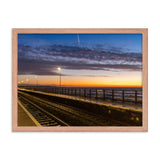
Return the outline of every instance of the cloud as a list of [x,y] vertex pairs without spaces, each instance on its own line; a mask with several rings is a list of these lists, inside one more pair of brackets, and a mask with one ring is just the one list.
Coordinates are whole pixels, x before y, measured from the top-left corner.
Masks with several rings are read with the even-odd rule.
[[104,48],[93,49],[77,46],[54,45],[37,47],[27,46],[23,45],[19,45],[18,48],[18,74],[20,75],[24,74],[47,75],[57,75],[56,68],[59,66],[63,67],[63,69],[76,70],[97,70],[124,71],[141,71],[142,69],[142,54],[140,53],[133,53],[123,52],[123,48],[111,48],[107,50],[102,49]]

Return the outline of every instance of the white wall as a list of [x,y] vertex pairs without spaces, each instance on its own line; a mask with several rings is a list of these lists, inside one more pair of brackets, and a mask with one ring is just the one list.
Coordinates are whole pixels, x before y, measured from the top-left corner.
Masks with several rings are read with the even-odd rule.
[[[3,1],[0,1],[0,69],[0,98],[1,102],[0,109],[0,125],[1,129],[0,134],[0,159],[4,160],[8,159],[25,160],[59,159],[81,160],[86,159],[99,160],[107,159],[112,160],[121,159],[125,160],[150,159],[159,159],[160,157],[159,151],[160,137],[160,121],[159,117],[160,111],[160,103],[159,99],[160,85],[160,73],[159,69],[160,65],[160,54],[159,50],[160,44],[160,21],[159,17],[160,13],[158,0],[147,1],[145,0],[136,0],[132,1],[124,0],[114,0],[110,1],[104,0],[93,1],[81,0],[77,1],[73,0],[44,0],[30,0],[26,1],[18,0],[7,0]],[[145,27],[149,28],[149,133],[12,133],[11,130],[11,28],[19,28],[22,27],[27,28],[31,27],[40,28],[58,28],[75,27],[94,28],[98,27],[107,28],[136,28]]]

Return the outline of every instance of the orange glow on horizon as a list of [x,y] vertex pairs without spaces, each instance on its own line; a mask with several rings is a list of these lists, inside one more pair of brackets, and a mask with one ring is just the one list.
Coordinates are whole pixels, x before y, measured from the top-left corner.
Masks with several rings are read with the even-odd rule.
[[[123,82],[119,81],[118,83],[118,81],[114,82],[109,82],[105,84],[106,83],[99,83],[89,82],[91,83],[83,81],[81,83],[79,82],[74,81],[74,82],[72,81],[70,82],[62,82],[62,86],[67,87],[67,86],[74,87],[142,87],[142,83],[139,81],[140,82],[133,81]],[[38,82],[34,82],[34,81],[19,83],[19,84],[38,85],[43,85],[41,86],[46,85],[55,86],[59,86],[59,83],[55,83],[52,81],[44,81],[40,80],[42,81],[39,80]]]
[[[137,75],[119,75],[111,77],[104,77],[98,76],[100,77],[93,77],[73,76],[62,76],[61,79],[61,86],[71,87],[142,87],[142,79],[141,74]],[[37,76],[37,78],[34,77],[36,76],[31,76],[27,75],[29,76],[18,76],[18,84],[23,85],[21,84],[34,85],[44,85],[55,86],[59,86],[59,76]]]
[[[123,85],[119,84],[111,85],[100,85],[94,84],[96,85],[82,84],[77,85],[79,84],[76,85],[70,84],[65,85],[63,84],[60,86],[65,87],[142,87],[142,85],[130,84],[132,85]],[[60,85],[55,85],[51,83],[42,83],[37,85],[42,86],[46,86],[44,85],[53,86],[58,86]],[[36,85],[31,83],[30,84],[24,83],[23,83],[25,85]],[[19,82],[18,84],[20,84]]]

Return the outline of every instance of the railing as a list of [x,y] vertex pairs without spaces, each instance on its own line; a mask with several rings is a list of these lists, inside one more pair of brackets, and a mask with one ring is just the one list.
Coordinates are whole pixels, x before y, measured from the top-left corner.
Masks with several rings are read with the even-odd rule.
[[57,88],[53,88],[52,91],[53,93],[66,95],[77,96],[87,98],[92,98],[106,100],[118,101],[127,102],[142,103],[142,90],[131,90],[125,89],[127,90],[113,89],[104,89],[86,88],[61,88],[55,87]]
[[50,93],[54,93],[58,94],[74,96],[81,97],[89,99],[93,99],[107,101],[107,100],[112,101],[118,101],[123,102],[142,103],[142,89],[140,88],[103,88],[83,88],[61,87],[62,88],[56,87],[47,87],[37,86],[39,87],[31,86],[26,87],[26,86],[22,88],[24,88],[41,91]]

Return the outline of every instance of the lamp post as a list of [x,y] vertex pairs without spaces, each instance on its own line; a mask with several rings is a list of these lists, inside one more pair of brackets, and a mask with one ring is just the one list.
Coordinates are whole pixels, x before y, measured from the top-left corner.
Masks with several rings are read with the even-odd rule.
[[29,79],[26,79],[26,85],[28,85],[28,83]]
[[61,94],[61,67],[56,68],[59,70],[59,87],[60,89],[59,90]]
[[38,86],[38,78],[39,77],[35,76],[35,83],[36,89]]

